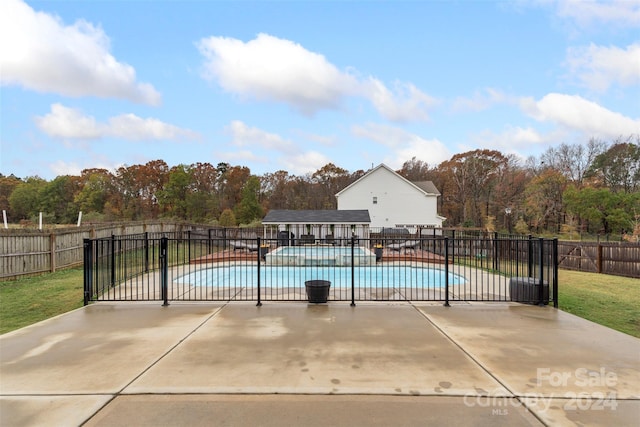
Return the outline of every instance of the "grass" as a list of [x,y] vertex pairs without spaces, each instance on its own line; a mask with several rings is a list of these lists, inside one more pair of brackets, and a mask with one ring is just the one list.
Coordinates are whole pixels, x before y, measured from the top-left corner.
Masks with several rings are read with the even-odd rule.
[[587,273],[564,270],[559,270],[559,308],[570,313],[633,336],[640,338],[640,280],[636,279],[593,273]]
[[5,333],[35,323],[83,306],[83,269],[68,269],[40,276],[24,278],[13,281],[0,282],[0,334]]
[[[633,336],[640,338],[640,280],[600,274],[560,270],[559,275],[559,308],[570,313]],[[83,269],[69,269],[46,275],[21,279],[14,281],[0,282],[0,334],[8,332],[83,306]]]

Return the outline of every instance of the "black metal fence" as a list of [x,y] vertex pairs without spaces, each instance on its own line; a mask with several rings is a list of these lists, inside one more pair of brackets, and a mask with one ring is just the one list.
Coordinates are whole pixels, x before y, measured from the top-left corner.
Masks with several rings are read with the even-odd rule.
[[309,301],[304,283],[317,280],[330,282],[328,301],[349,301],[353,304],[359,301],[442,301],[445,305],[459,301],[515,301],[534,304],[552,304],[557,307],[558,271],[558,240],[530,238],[512,239],[494,234],[491,238],[458,236],[432,236],[428,237],[380,236],[369,239],[350,238],[296,245],[288,239],[234,238],[209,232],[205,235],[187,231],[181,233],[143,234],[84,240],[84,304],[94,301],[162,301],[164,305],[172,301],[255,301],[258,305],[265,301]]

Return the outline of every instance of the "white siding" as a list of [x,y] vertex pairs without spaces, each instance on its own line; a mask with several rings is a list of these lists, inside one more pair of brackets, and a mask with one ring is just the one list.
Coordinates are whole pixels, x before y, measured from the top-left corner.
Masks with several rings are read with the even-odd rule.
[[[427,195],[415,186],[394,172],[384,167],[378,167],[339,194],[337,201],[339,210],[360,209],[368,209],[371,219],[370,227],[388,227],[420,225],[441,227],[442,222],[437,213],[437,195]],[[378,202],[374,204],[374,198]]]

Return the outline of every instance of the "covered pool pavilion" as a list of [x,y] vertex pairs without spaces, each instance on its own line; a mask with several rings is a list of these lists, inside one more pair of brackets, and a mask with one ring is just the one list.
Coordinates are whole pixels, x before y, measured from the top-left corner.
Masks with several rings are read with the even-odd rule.
[[265,238],[282,238],[288,242],[287,236],[291,239],[292,244],[333,244],[352,237],[370,239],[370,216],[368,210],[272,210],[262,219]]

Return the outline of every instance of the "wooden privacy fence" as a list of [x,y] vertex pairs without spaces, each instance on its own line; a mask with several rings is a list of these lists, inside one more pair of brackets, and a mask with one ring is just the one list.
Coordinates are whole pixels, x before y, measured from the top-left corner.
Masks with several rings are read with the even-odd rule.
[[640,243],[621,243],[579,242],[559,241],[558,246],[558,263],[560,268],[589,272],[601,273],[629,277],[640,278]]
[[93,239],[124,235],[132,235],[144,233],[180,233],[193,230],[197,232],[208,228],[208,226],[165,223],[157,223],[130,223],[119,225],[104,225],[97,227],[88,226],[69,229],[56,229],[44,231],[24,230],[1,230],[0,235],[0,280],[12,279],[23,276],[54,272],[59,269],[83,265],[83,240],[87,238]]

